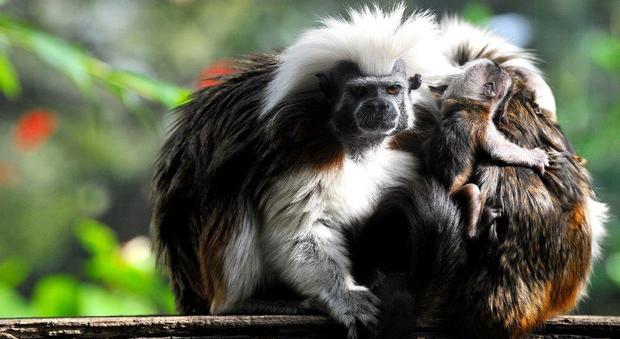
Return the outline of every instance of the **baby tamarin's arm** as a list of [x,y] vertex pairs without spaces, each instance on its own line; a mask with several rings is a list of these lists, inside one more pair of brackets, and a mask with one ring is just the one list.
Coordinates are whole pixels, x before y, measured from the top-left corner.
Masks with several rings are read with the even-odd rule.
[[540,148],[528,149],[521,147],[516,144],[509,141],[499,132],[493,122],[490,121],[486,123],[484,136],[481,140],[480,147],[490,156],[492,160],[504,162],[508,165],[517,166],[521,166],[531,168],[535,170],[540,174],[544,174],[545,166],[549,166],[549,160],[546,152]]

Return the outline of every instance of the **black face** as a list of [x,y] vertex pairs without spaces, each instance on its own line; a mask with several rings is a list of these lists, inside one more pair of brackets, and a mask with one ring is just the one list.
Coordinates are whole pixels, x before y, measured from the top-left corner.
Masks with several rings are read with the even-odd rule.
[[336,134],[347,144],[358,145],[381,142],[389,135],[393,135],[409,127],[413,121],[413,114],[412,107],[409,97],[409,92],[419,86],[420,82],[419,75],[411,79],[407,79],[404,62],[398,59],[393,68],[391,74],[379,76],[370,76],[362,74],[353,62],[342,62],[326,75],[322,74],[316,75],[320,78],[321,87],[332,107],[331,124]]

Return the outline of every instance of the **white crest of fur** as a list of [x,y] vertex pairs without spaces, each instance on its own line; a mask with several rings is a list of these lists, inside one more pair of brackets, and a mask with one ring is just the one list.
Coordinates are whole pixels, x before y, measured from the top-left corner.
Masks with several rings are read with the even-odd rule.
[[550,88],[543,78],[542,73],[536,65],[536,59],[532,54],[500,37],[485,30],[474,26],[456,17],[446,17],[441,22],[441,45],[446,56],[451,60],[455,60],[459,47],[465,45],[474,52],[485,50],[494,51],[497,56],[511,56],[510,60],[502,64],[502,66],[519,68],[524,73],[527,83],[534,90],[537,97],[536,101],[540,107],[547,110],[552,113],[555,121],[556,107],[555,100],[552,92]]
[[601,252],[601,243],[606,234],[605,224],[608,220],[608,206],[591,198],[588,198],[585,208],[586,212],[586,220],[591,229],[592,253],[592,261],[599,259]]
[[263,109],[263,113],[273,109],[283,98],[292,93],[311,88],[319,88],[315,74],[329,70],[340,61],[347,60],[357,63],[361,71],[369,75],[389,75],[396,60],[402,58],[407,66],[407,73],[410,77],[417,72],[425,76],[432,76],[452,67],[442,54],[442,50],[438,42],[438,27],[433,14],[427,11],[414,13],[405,17],[405,7],[401,4],[386,13],[376,6],[349,11],[349,20],[338,18],[327,18],[322,20],[320,26],[306,31],[299,36],[297,40],[280,55],[275,77],[268,86]]
[[[597,201],[590,197],[586,201],[584,208],[586,212],[586,223],[589,225],[591,234],[591,259],[592,267],[600,257],[602,251],[601,247],[606,234],[605,224],[609,218],[609,210],[607,205],[598,201]],[[578,299],[581,300],[588,297],[588,292],[587,285],[590,280],[589,278],[583,285]]]
[[240,303],[251,297],[252,292],[256,290],[262,282],[262,277],[263,265],[260,250],[258,244],[259,230],[254,226],[258,223],[258,219],[251,206],[247,201],[237,213],[242,213],[241,225],[228,244],[224,256],[223,284],[224,282],[226,296],[218,307],[214,308],[213,302],[209,311],[213,314],[221,314],[229,311]]

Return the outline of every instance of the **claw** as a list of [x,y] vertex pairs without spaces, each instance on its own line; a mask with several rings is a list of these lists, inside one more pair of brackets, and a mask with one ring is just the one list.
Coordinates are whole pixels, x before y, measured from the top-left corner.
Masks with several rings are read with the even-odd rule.
[[346,326],[349,339],[355,339],[359,337],[361,333],[370,333],[378,324],[377,314],[379,313],[378,307],[380,300],[369,290],[360,286],[356,286],[348,290],[338,299],[333,301],[337,304],[333,311],[338,310],[333,314],[334,318]]
[[539,148],[536,148],[532,150],[533,152],[533,156],[534,168],[538,174],[542,176],[545,174],[546,168],[550,166],[550,163],[549,156],[543,149]]
[[545,172],[545,166],[543,165],[544,166],[540,166],[537,168],[537,172],[542,176],[544,176]]

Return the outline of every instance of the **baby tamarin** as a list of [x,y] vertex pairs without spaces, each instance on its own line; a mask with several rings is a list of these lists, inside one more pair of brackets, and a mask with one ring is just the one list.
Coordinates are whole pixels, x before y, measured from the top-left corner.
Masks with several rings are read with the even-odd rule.
[[540,148],[529,149],[521,147],[505,138],[497,129],[494,122],[500,119],[506,102],[509,98],[512,81],[508,73],[493,61],[486,59],[478,59],[467,64],[461,73],[452,77],[448,84],[430,88],[439,98],[441,119],[427,145],[426,162],[429,170],[439,179],[462,206],[467,220],[467,236],[474,238],[478,231],[478,223],[484,211],[485,223],[489,223],[494,216],[502,212],[484,208],[484,198],[480,196],[479,188],[473,184],[467,184],[479,159],[484,156],[490,161],[510,166],[520,166],[532,168],[542,175],[549,162],[547,154]]

